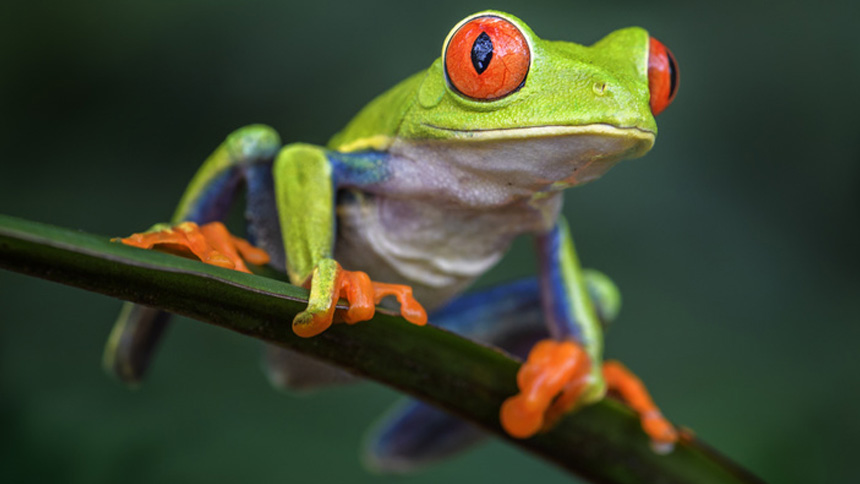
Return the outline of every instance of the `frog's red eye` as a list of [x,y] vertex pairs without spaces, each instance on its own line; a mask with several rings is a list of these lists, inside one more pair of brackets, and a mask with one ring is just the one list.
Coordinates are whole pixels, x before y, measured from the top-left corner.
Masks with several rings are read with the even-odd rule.
[[466,22],[451,37],[445,50],[445,69],[450,84],[463,95],[478,100],[495,100],[506,96],[516,91],[524,84],[530,66],[530,52],[527,40],[521,31],[510,21],[494,16],[481,16]]
[[674,56],[660,41],[651,36],[650,43],[648,69],[648,75],[650,94],[650,106],[652,112],[655,116],[664,110],[673,100],[677,92],[679,84],[679,72]]

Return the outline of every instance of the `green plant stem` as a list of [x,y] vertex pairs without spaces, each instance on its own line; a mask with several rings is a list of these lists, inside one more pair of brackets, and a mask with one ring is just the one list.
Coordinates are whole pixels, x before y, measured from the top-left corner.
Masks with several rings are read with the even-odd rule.
[[505,398],[516,393],[515,376],[520,363],[502,352],[431,326],[417,327],[389,314],[378,314],[373,320],[352,326],[336,325],[315,338],[305,339],[293,335],[290,321],[304,307],[307,291],[278,280],[218,268],[179,257],[127,247],[104,238],[0,215],[0,267],[182,314],[321,359],[361,376],[380,381],[467,419],[490,432],[591,481],[606,483],[749,483],[762,481],[688,435],[671,454],[663,456],[653,453],[634,413],[610,398],[565,417],[550,431],[526,440],[512,439],[503,432],[498,423],[498,409]]

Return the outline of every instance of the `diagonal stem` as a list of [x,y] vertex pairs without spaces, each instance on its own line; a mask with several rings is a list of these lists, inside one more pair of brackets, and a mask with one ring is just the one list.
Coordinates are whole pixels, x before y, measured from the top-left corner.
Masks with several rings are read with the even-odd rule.
[[551,431],[526,440],[510,439],[499,426],[498,409],[505,398],[516,393],[515,376],[520,363],[501,351],[474,342],[432,326],[420,327],[381,311],[370,321],[355,326],[337,325],[315,338],[305,339],[293,335],[290,322],[306,303],[307,291],[275,279],[222,269],[179,257],[137,249],[110,242],[106,238],[0,215],[0,267],[181,314],[312,356],[365,377],[380,381],[411,395],[440,406],[581,477],[600,483],[757,483],[762,481],[689,435],[667,457],[653,453],[634,413],[610,398],[563,418]]

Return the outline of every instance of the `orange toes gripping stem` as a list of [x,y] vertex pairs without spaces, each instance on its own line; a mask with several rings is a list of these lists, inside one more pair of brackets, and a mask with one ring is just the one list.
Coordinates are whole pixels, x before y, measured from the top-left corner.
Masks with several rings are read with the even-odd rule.
[[526,362],[521,366],[517,376],[517,381],[520,393],[506,400],[500,410],[500,423],[507,433],[516,438],[527,438],[552,425],[564,413],[575,405],[585,386],[591,365],[588,356],[579,344],[569,341],[542,340],[533,347]]
[[418,325],[425,325],[427,321],[426,310],[413,298],[411,286],[390,284],[373,282],[365,272],[344,270],[337,262],[330,295],[331,299],[323,303],[314,299],[313,276],[304,285],[312,290],[308,309],[298,315],[293,322],[293,330],[300,337],[313,337],[328,329],[334,320],[336,303],[341,298],[346,299],[350,307],[345,311],[340,311],[338,315],[341,321],[351,324],[371,319],[375,313],[376,307],[387,295],[395,296],[399,302],[401,315],[409,322]]
[[343,321],[350,324],[371,319],[375,313],[375,308],[386,296],[394,296],[400,304],[400,312],[402,317],[411,323],[418,325],[425,325],[428,319],[425,309],[413,298],[411,286],[404,285],[373,282],[366,273],[359,271],[349,271],[342,269],[338,264],[338,270],[341,272],[339,294],[335,296],[335,301],[340,297],[344,297],[349,303],[349,308],[342,316]]
[[664,418],[650,396],[642,381],[631,372],[622,364],[616,361],[606,361],[603,366],[603,372],[609,391],[615,393],[639,415],[642,427],[651,439],[654,450],[659,453],[667,453],[672,450],[679,437],[677,430]]
[[154,249],[185,256],[193,256],[205,263],[244,272],[251,273],[244,261],[257,265],[263,265],[269,263],[269,257],[266,252],[253,246],[244,239],[233,236],[221,222],[214,222],[199,226],[193,222],[183,222],[173,227],[153,232],[137,233],[125,238],[115,239],[127,245],[145,249]]

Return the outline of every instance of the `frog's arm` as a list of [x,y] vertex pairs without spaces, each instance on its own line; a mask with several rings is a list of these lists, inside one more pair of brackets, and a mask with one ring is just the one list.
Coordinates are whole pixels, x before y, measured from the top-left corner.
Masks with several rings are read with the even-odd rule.
[[538,342],[531,350],[527,360],[518,372],[518,383],[521,393],[507,400],[501,408],[502,426],[513,436],[523,438],[528,437],[552,425],[561,415],[577,406],[601,400],[608,389],[621,396],[640,416],[643,427],[657,448],[669,449],[677,439],[677,432],[660,414],[641,382],[623,366],[614,362],[602,363],[603,337],[598,312],[592,303],[585,274],[579,263],[566,221],[562,220],[549,233],[539,235],[537,241],[541,269],[540,278],[545,320],[552,338]]
[[[186,222],[205,224],[224,218],[236,191],[244,178],[249,186],[248,205],[266,205],[255,198],[266,190],[256,190],[254,185],[261,178],[260,174],[270,170],[271,162],[280,146],[279,137],[273,129],[262,125],[252,125],[235,131],[208,157],[188,186],[171,220],[171,225]],[[144,306],[125,302],[107,342],[104,354],[104,366],[126,383],[138,383],[148,367],[152,353],[169,322],[169,313]],[[169,227],[170,223],[153,227]]]
[[369,319],[373,316],[375,307],[385,296],[393,295],[399,300],[403,317],[414,324],[426,324],[426,311],[413,299],[411,287],[373,282],[365,273],[346,271],[332,258],[335,229],[335,196],[339,188],[366,186],[380,181],[386,174],[386,160],[384,154],[372,152],[346,153],[331,152],[321,147],[304,144],[294,144],[286,147],[279,153],[273,169],[277,204],[287,259],[287,272],[292,283],[309,287],[310,291],[308,308],[293,319],[293,330],[298,336],[311,337],[327,329],[333,320],[335,305],[339,297],[345,297],[351,306],[343,315],[344,322],[353,323]]

